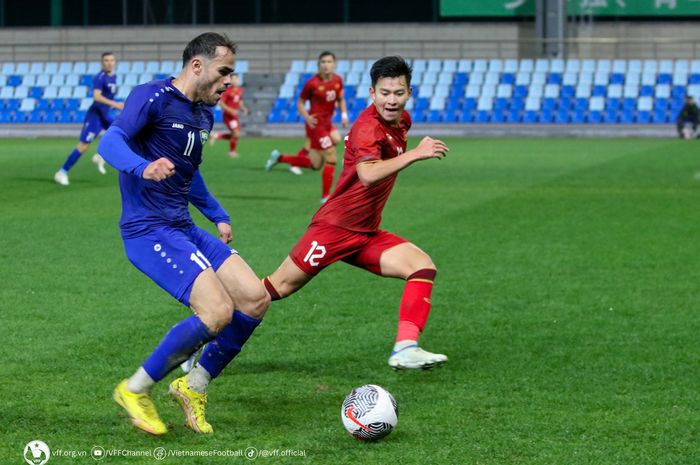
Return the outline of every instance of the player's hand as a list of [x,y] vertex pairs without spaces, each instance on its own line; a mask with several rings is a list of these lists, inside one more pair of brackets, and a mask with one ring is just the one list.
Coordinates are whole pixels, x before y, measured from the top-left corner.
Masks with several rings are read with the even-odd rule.
[[123,110],[124,106],[124,103],[122,102],[115,102],[114,108],[118,110]]
[[317,124],[317,120],[316,117],[310,114],[305,118],[306,123],[311,129],[315,128]]
[[349,119],[347,118],[342,118],[341,120],[342,126],[343,128],[347,128],[349,125]]
[[164,157],[162,157],[150,163],[144,171],[142,177],[147,180],[151,180],[159,182],[175,174],[175,166],[171,161]]
[[429,137],[424,137],[419,144],[414,150],[414,155],[418,161],[419,160],[434,158],[442,159],[446,156],[449,149],[443,141]]
[[233,238],[232,229],[230,225],[226,223],[217,223],[217,229],[219,233],[219,236],[222,241],[227,244],[231,242]]

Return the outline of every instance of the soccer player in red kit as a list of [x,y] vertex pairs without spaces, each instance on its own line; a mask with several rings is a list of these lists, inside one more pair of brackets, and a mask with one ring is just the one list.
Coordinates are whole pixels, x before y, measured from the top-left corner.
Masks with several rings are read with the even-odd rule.
[[215,133],[211,139],[212,146],[217,139],[229,139],[229,155],[235,159],[238,155],[236,151],[238,140],[240,136],[240,125],[239,112],[242,111],[247,115],[249,111],[244,102],[243,97],[243,89],[239,84],[239,80],[238,75],[233,75],[231,79],[231,85],[222,95],[219,103],[223,111],[224,124],[232,132],[228,133]]
[[[278,150],[274,150],[266,164],[265,169],[269,172],[277,163],[286,163],[290,165],[290,171],[296,174],[301,174],[300,168],[318,170],[322,168],[322,190],[321,203],[325,202],[330,194],[333,181],[337,157],[335,146],[341,141],[341,136],[332,123],[332,119],[336,106],[340,108],[343,128],[348,126],[347,106],[344,97],[342,78],[335,73],[336,59],[332,52],[325,51],[320,54],[318,62],[318,73],[305,83],[297,103],[297,110],[304,119],[309,148],[304,147],[295,155],[281,154]],[[310,107],[307,112],[305,105],[306,100],[310,102]]]
[[437,270],[430,257],[415,245],[401,237],[379,229],[382,211],[394,185],[398,172],[418,161],[435,158],[442,159],[449,150],[442,141],[426,137],[413,149],[406,152],[407,132],[411,125],[410,116],[404,109],[411,95],[411,68],[401,57],[384,57],[374,64],[370,72],[372,84],[370,94],[374,102],[357,119],[346,138],[343,170],[335,190],[312,218],[311,224],[289,255],[275,272],[263,280],[273,301],[289,296],[302,287],[324,268],[339,260],[365,269],[380,276],[405,279],[406,283],[399,309],[398,333],[393,351],[388,362],[393,368],[429,368],[447,361],[446,355],[427,352],[419,347],[417,338],[425,327],[431,306],[431,291]]

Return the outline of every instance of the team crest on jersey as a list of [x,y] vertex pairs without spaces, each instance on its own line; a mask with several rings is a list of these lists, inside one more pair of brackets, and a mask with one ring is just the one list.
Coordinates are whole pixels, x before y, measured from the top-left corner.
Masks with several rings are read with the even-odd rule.
[[323,85],[319,85],[321,86],[318,86],[319,91],[324,91],[325,87]]
[[200,130],[200,140],[202,145],[205,145],[208,140],[209,136],[209,132],[206,130]]

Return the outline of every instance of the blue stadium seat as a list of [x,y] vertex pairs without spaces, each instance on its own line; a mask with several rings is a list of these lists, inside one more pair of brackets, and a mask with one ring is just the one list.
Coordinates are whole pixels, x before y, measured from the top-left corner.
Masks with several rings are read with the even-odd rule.
[[63,110],[61,111],[60,111],[57,118],[57,122],[60,123],[70,123],[74,121],[73,118],[73,112],[72,112],[68,110]]
[[518,98],[515,98],[511,99],[509,108],[512,110],[523,110],[525,106],[525,100],[522,98],[516,97]]
[[658,123],[656,124],[669,122],[666,113],[666,111],[658,108],[655,108],[652,114],[652,123]]
[[223,122],[223,112],[221,108],[217,107],[214,110],[214,121],[215,123],[219,123]]
[[277,98],[274,103],[273,106],[272,110],[278,110],[276,111],[282,110],[286,110],[288,107],[289,102],[288,99],[282,98]]
[[602,119],[602,117],[601,112],[596,110],[591,110],[586,117],[586,121],[589,123],[600,123]]
[[549,73],[547,76],[546,80],[546,84],[557,84],[561,85],[562,83],[562,74],[560,73]]
[[658,83],[656,84],[671,84],[672,82],[672,75],[667,73],[661,73],[663,74],[658,74],[656,82]]
[[511,84],[511,85],[515,83],[515,75],[512,73],[502,73],[500,77],[499,83],[502,84]]
[[43,93],[43,89],[42,87],[34,86],[35,87],[31,87],[28,94],[30,98],[40,99],[42,97]]
[[623,110],[633,110],[636,108],[637,104],[637,99],[635,98],[625,98],[624,97],[622,106]]
[[57,122],[56,113],[53,111],[45,111],[47,112],[42,112],[43,114],[42,122],[47,123],[53,123]]
[[296,123],[298,118],[297,119],[297,115],[296,111],[290,111],[285,113],[282,122],[287,123]]
[[542,109],[539,114],[539,122],[542,123],[552,123],[554,118],[553,116],[553,112],[550,110],[546,109]]
[[459,72],[454,75],[453,80],[453,85],[459,85],[463,86],[467,84],[468,84],[469,80],[468,73]]
[[569,85],[562,86],[560,96],[563,97],[571,98],[575,96],[575,87],[570,85]]
[[283,120],[283,115],[281,110],[275,110],[273,109],[269,114],[267,120],[268,123],[279,123]]
[[357,93],[356,87],[354,86],[344,86],[344,93],[346,97],[346,98],[351,97],[355,97]]
[[504,110],[508,108],[509,104],[509,100],[505,98],[496,98],[494,102],[493,110]]
[[558,100],[557,105],[557,109],[562,110],[567,110],[567,111],[572,107],[574,103],[574,99],[572,98],[563,98],[563,97]]
[[24,121],[28,123],[41,123],[42,121],[42,113],[44,113],[40,110],[34,109],[36,110],[34,110],[30,112],[24,112]]
[[491,115],[491,122],[498,123],[503,123],[505,120],[505,114],[504,110],[500,109],[494,109]]
[[419,110],[425,110],[429,108],[430,104],[430,98],[420,98],[416,100],[414,105],[414,109]]
[[445,106],[445,110],[456,110],[460,108],[461,108],[462,102],[460,98],[449,98],[446,102]]
[[696,73],[692,73],[689,77],[688,82],[689,85],[695,85],[700,84],[700,74]]
[[447,123],[453,123],[457,122],[458,117],[457,113],[456,108],[454,109],[446,109],[443,114],[443,121]]
[[640,90],[639,96],[642,97],[647,97],[645,96],[653,97],[654,95],[654,87],[650,85],[643,85]]
[[424,110],[418,110],[414,109],[411,113],[411,118],[413,122],[425,122],[426,119]]
[[443,112],[440,110],[430,110],[427,115],[426,122],[431,123],[437,123],[441,121],[442,117],[441,113]]
[[91,87],[93,83],[93,76],[88,74],[83,74],[80,78],[79,83],[80,84],[78,85]]
[[620,107],[620,102],[622,101],[618,98],[613,98],[609,97],[606,101],[606,108],[612,108],[616,110]]
[[507,118],[507,122],[510,123],[519,123],[522,121],[521,114],[520,110],[516,109],[511,109],[508,113]]
[[354,110],[349,110],[348,115],[350,122],[354,122],[358,117],[360,113],[360,111]]
[[[619,122],[618,117],[618,113],[617,109],[612,108],[607,107],[603,116],[603,122],[610,124],[613,123],[617,123]],[[590,119],[590,114],[589,117]]]
[[21,85],[22,83],[22,77],[18,75],[11,75],[7,77],[7,79],[6,86],[13,87],[17,87]]
[[670,100],[665,98],[657,98],[654,103],[654,108],[656,109],[660,109],[664,111],[670,106]]
[[523,123],[536,123],[538,120],[538,112],[533,110],[528,110],[524,112],[523,117]]
[[351,109],[357,111],[362,111],[367,105],[366,101],[362,99],[355,99],[353,103],[351,105]]
[[556,112],[555,118],[554,122],[560,124],[564,123],[568,123],[570,122],[570,118],[569,111],[564,109],[561,109]]
[[466,110],[470,111],[476,109],[477,103],[477,99],[469,97],[468,97],[464,99],[462,106],[462,111]]
[[8,111],[18,110],[21,104],[21,100],[12,98],[4,100],[3,105]]
[[484,123],[489,122],[490,118],[490,112],[487,110],[478,110],[475,116],[474,121],[478,123]]
[[585,122],[586,110],[584,109],[576,109],[571,117],[571,122],[574,123],[583,123]]
[[585,98],[577,98],[575,101],[574,108],[576,111],[580,110],[584,110],[584,111],[588,108],[589,102],[589,100]]
[[518,98],[523,98],[527,97],[528,93],[528,86],[524,85],[516,85],[514,89],[513,96],[513,97]]
[[591,95],[592,97],[599,96],[604,97],[606,96],[607,90],[606,86],[600,85],[595,85],[593,88]]
[[635,121],[639,123],[649,123],[651,120],[651,113],[648,111],[638,111],[636,116]]
[[625,75],[622,73],[611,73],[610,76],[609,80],[609,84],[624,84],[625,82]]
[[169,74],[165,73],[154,73],[154,79],[156,80],[160,80],[167,79],[169,76]]
[[554,109],[556,105],[556,100],[553,98],[546,98],[542,100],[541,110],[543,111],[547,111],[551,113]]
[[[677,85],[678,86],[673,86],[671,93],[671,97],[675,99],[675,98],[679,98],[682,99],[685,95],[687,93],[687,89],[685,86]],[[697,83],[700,84],[700,81]]]
[[619,122],[622,123],[632,123],[634,120],[634,110],[626,108],[623,108],[623,109],[620,115]]
[[0,110],[0,124],[4,124],[13,122],[13,120],[11,116],[11,112],[9,111],[4,110]]
[[473,122],[474,119],[473,110],[469,109],[465,109],[463,108],[460,114],[459,118],[459,122],[465,123],[469,123]]

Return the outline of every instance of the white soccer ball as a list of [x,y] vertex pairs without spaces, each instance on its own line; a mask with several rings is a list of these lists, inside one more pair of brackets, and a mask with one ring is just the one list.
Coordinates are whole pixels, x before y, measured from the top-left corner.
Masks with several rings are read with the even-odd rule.
[[347,395],[342,405],[341,418],[347,431],[358,440],[371,441],[379,439],[389,434],[397,424],[398,418],[398,406],[393,396],[380,386],[369,384],[354,389]]

